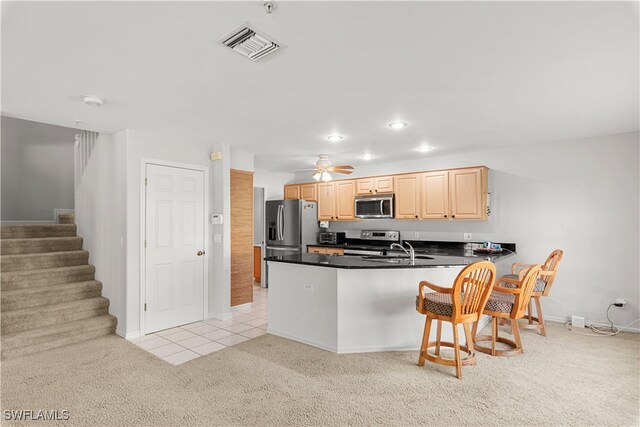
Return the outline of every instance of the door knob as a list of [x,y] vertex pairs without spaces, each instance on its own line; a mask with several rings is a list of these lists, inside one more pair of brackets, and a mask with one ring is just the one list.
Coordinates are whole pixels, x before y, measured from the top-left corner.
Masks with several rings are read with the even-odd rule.
[[201,250],[197,252],[197,256],[202,256],[206,253],[205,252]]

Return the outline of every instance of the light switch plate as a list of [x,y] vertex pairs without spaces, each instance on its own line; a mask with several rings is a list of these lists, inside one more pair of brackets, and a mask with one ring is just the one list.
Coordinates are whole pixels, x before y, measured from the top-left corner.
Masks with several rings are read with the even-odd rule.
[[472,233],[463,233],[463,240],[467,241],[472,239]]

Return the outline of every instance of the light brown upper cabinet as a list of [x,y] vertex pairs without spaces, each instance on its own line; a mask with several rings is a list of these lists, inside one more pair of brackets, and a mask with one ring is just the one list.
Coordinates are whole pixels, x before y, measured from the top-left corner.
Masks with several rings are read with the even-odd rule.
[[338,220],[355,220],[355,204],[356,182],[351,180],[334,181],[335,201],[335,218]]
[[486,209],[488,192],[488,169],[484,167],[449,170],[450,207],[452,219],[487,219],[487,213]]
[[422,174],[421,179],[421,188],[420,192],[421,206],[421,219],[449,219],[450,215],[449,194],[449,171],[438,171],[436,172],[430,172]]
[[356,182],[356,190],[357,194],[361,195],[381,193],[393,193],[394,189],[394,176],[384,176],[382,177],[377,177],[358,179]]
[[309,183],[307,184],[293,184],[284,186],[284,196],[285,200],[292,199],[303,199],[309,201],[317,201],[317,183]]
[[318,200],[317,195],[317,184],[315,183],[311,183],[309,184],[301,184],[300,187],[300,192],[301,198],[307,201],[316,201]]
[[317,185],[318,199],[318,221],[330,221],[335,220],[335,210],[334,201],[335,197],[334,188],[334,182],[322,182]]
[[421,174],[408,174],[406,175],[398,175],[394,177],[395,197],[395,218],[400,219],[418,219],[420,208],[419,198],[420,178]]
[[478,219],[483,220],[487,219],[486,207],[488,182],[488,169],[483,167],[431,172],[422,174],[420,195],[421,199],[421,219]]
[[297,184],[293,184],[295,185],[285,185],[284,188],[284,196],[285,200],[294,199],[300,199],[300,188],[301,186]]

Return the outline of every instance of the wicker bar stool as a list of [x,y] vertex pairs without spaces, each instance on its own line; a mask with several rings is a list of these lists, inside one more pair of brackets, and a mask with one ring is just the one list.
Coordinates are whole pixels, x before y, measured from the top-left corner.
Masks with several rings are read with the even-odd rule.
[[[487,260],[468,265],[460,272],[451,288],[443,288],[426,281],[420,282],[416,302],[416,310],[426,316],[423,338],[419,357],[418,366],[424,366],[426,360],[445,365],[456,366],[456,375],[459,380],[462,376],[461,365],[471,365],[476,363],[472,337],[469,324],[477,322],[481,313],[485,306],[493,288],[496,274],[496,266]],[[453,343],[441,341],[441,330],[443,321],[450,322],[452,326],[454,339]],[[454,349],[455,359],[440,356],[440,347],[449,347]],[[466,341],[466,345],[460,347],[458,333],[458,324],[463,324]],[[431,326],[433,319],[437,321],[437,333],[435,342],[429,342]],[[460,350],[468,354],[465,359],[461,359]],[[426,287],[436,292],[425,293]],[[435,353],[431,354],[428,350],[435,347]]]
[[[521,280],[505,277],[501,277],[494,288],[486,304],[483,314],[492,316],[492,334],[477,336],[478,321],[474,324],[473,333],[474,348],[481,352],[495,356],[513,356],[522,354],[522,348],[518,320],[523,317],[535,285],[541,266],[533,265],[525,270]],[[498,319],[509,319],[514,341],[498,335]],[[496,341],[510,346],[510,350],[496,350]],[[491,347],[486,347],[477,343],[491,340]]]

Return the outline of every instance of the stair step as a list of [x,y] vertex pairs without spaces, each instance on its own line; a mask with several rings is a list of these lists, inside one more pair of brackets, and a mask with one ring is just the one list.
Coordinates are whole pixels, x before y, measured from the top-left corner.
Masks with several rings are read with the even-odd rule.
[[99,316],[104,314],[108,314],[109,300],[102,297],[86,299],[44,306],[8,311],[4,311],[0,314],[2,334],[9,334],[56,324],[62,323]]
[[0,272],[6,272],[43,269],[79,265],[84,265],[88,264],[89,253],[86,251],[68,251],[66,252],[52,252],[37,254],[7,255],[0,258]]
[[20,224],[18,225],[4,225],[0,227],[0,238],[5,239],[35,238],[46,237],[75,237],[76,235],[77,228],[75,224]]
[[2,292],[0,310],[3,311],[9,311],[56,304],[84,299],[101,297],[102,283],[98,281],[92,280],[83,282],[67,283],[58,285],[35,288],[25,288]]
[[74,266],[35,270],[8,272],[3,272],[0,276],[1,289],[3,293],[12,290],[28,288],[37,288],[58,285],[68,283],[94,280],[95,274],[95,267],[92,265],[81,265]]
[[39,253],[74,251],[82,250],[83,239],[79,237],[48,237],[46,238],[32,238],[10,239],[3,239],[0,243],[0,255],[32,254]]
[[99,316],[53,325],[37,329],[33,329],[21,332],[7,334],[3,334],[1,338],[2,350],[2,359],[39,352],[96,338],[100,336],[114,333],[117,321],[115,317],[107,314]]

